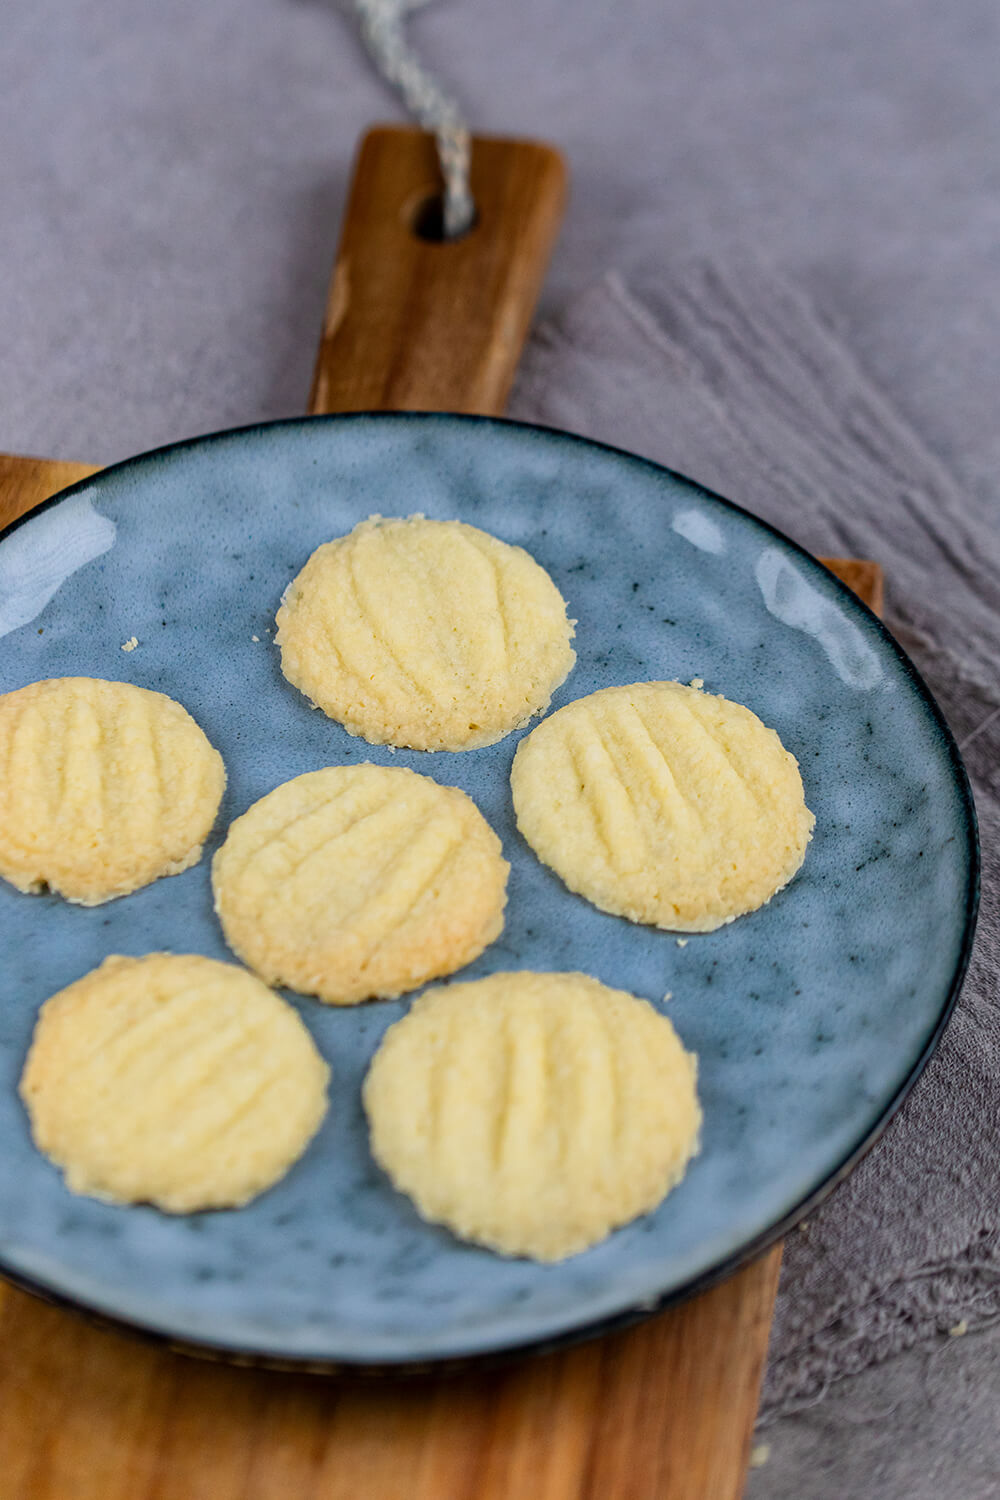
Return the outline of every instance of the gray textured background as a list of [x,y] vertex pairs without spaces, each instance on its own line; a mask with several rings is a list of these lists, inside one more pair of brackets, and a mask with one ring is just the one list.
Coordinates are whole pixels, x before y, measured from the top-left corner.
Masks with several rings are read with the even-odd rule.
[[[690,256],[749,247],[799,281],[867,370],[964,488],[970,511],[995,527],[1000,474],[1000,14],[995,0],[680,0],[443,0],[415,20],[414,36],[455,85],[478,129],[545,136],[569,153],[575,195],[544,300],[551,311],[612,265],[656,308],[658,287]],[[0,448],[106,461],[190,433],[303,408],[354,140],[368,122],[397,115],[330,0],[6,0],[0,65]],[[889,1364],[846,1384],[819,1407],[770,1429],[771,1461],[750,1480],[752,1500],[875,1495],[900,1500],[932,1478],[941,1500],[985,1500],[1000,1490],[1000,1457],[977,1440],[1000,1391],[1000,1344],[981,1334],[902,1357],[906,1381]]]

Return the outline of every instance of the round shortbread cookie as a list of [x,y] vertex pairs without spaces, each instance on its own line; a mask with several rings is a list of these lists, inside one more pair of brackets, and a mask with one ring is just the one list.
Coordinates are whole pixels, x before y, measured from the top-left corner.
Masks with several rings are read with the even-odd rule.
[[409,770],[363,764],[308,772],[274,789],[233,823],[211,866],[216,907],[228,944],[263,978],[338,1005],[394,996],[471,963],[502,931],[508,870],[500,841],[467,795]]
[[302,1154],[324,1118],[329,1071],[294,1009],[245,970],[199,956],[156,953],[140,958],[114,956],[48,1000],[41,1009],[20,1085],[36,1146],[61,1168],[70,1191],[114,1202],[150,1202],[174,1214],[243,1204],[277,1181]]
[[815,819],[806,806],[798,764],[776,735],[745,706],[672,682],[648,682],[601,690],[560,709],[522,741],[514,758],[511,781],[518,826],[535,853],[572,889],[605,911],[672,931],[709,931],[764,904],[791,879],[802,864]]
[[701,1114],[696,1093],[697,1060],[683,1048],[671,1023],[646,1002],[578,973],[514,972],[428,991],[384,1036],[362,1088],[374,1157],[425,1218],[504,1254],[555,1262],[603,1240],[610,1231],[656,1206],[679,1181],[697,1148]]
[[347,535],[318,547],[289,587],[276,617],[283,675],[325,713],[365,740],[425,750],[464,750],[492,744],[545,709],[575,661],[565,603],[548,574],[526,553],[468,524],[415,517],[407,519],[368,518]]
[[0,696],[0,875],[23,892],[38,892],[48,888],[81,905],[95,905],[138,889],[161,876],[176,874],[196,863],[216,815],[227,778],[222,759],[185,708],[165,695],[126,683],[74,677],[43,680]]

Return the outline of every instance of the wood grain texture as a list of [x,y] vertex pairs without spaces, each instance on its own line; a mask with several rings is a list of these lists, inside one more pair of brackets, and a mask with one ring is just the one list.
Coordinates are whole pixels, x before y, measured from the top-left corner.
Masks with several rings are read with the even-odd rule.
[[603,1500],[738,1500],[742,1485],[781,1252],[773,1251],[717,1288],[632,1329],[562,1352],[514,1363],[504,1369],[414,1380],[365,1382],[283,1374],[196,1361],[101,1328],[7,1288],[0,1291],[0,1472],[5,1500],[317,1500]]
[[[197,1360],[99,1326],[0,1283],[0,1500],[360,1500],[723,1500],[737,1500],[742,1491],[780,1263],[778,1246],[719,1286],[630,1329],[566,1350],[489,1371],[372,1382],[269,1372]],[[429,140],[415,132],[375,131],[363,145],[333,283],[310,405],[314,412],[392,407],[491,412],[501,411],[561,213],[565,174],[556,152],[519,143],[475,142],[472,173],[481,226],[451,246],[411,243],[406,217],[437,182]],[[0,527],[92,470],[89,466],[0,457]],[[874,563],[827,559],[828,566],[879,609],[882,573]]]
[[821,558],[821,562],[855,593],[877,615],[881,617],[884,607],[884,575],[880,564],[869,560],[833,558]]
[[40,459],[24,456],[0,454],[0,532],[14,520],[57,492],[96,472],[95,467],[87,464]]
[[548,145],[476,137],[471,152],[471,186],[478,216],[472,231],[455,241],[431,242],[419,238],[412,226],[419,207],[439,191],[437,161],[431,136],[399,126],[370,130],[361,143],[331,283],[309,408],[313,412],[396,409],[496,413],[503,409],[563,213],[566,194],[566,172],[562,156]]

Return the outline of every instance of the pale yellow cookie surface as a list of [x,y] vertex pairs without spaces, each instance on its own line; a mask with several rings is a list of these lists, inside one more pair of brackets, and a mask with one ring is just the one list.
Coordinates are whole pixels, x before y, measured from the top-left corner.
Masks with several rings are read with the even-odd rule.
[[374,1156],[399,1189],[411,1197],[424,1217],[502,1253],[552,1261],[580,1252],[631,1219],[655,1207],[680,1178],[697,1147],[701,1115],[696,1093],[696,1058],[684,1050],[671,1023],[646,1002],[581,974],[514,972],[429,991],[386,1033],[362,1089]]
[[324,1118],[329,1071],[294,1009],[245,970],[199,956],[156,953],[139,959],[114,956],[42,1005],[20,1086],[36,1145],[62,1169],[70,1191],[115,1202],[151,1202],[172,1213],[243,1204],[277,1181],[303,1152]]
[[75,902],[91,906],[135,890],[161,876],[176,874],[197,862],[216,815],[226,780],[222,759],[185,708],[167,696],[129,684],[89,678],[61,678],[41,681],[0,696],[0,875],[25,893],[48,888]]
[[414,518],[384,520],[373,516],[345,536],[318,547],[286,591],[277,619],[282,669],[287,679],[328,715],[368,741],[428,750],[464,750],[492,744],[543,710],[575,661],[565,603],[549,576],[528,553],[465,523]]
[[502,931],[508,869],[500,842],[469,797],[460,791],[408,770],[364,764],[309,772],[277,787],[233,823],[211,867],[216,907],[228,944],[263,978],[339,1005],[374,997],[393,997],[471,962]]
[[670,930],[707,931],[762,905],[787,884],[802,863],[815,819],[807,808],[797,762],[770,730],[745,706],[672,682],[649,682],[602,690],[561,708],[521,742],[513,763],[511,781],[518,826],[540,859],[577,892],[605,911]]

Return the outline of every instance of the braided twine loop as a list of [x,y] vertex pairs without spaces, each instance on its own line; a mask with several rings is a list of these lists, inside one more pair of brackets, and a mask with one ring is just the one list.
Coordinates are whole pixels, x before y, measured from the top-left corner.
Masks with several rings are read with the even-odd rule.
[[397,91],[413,116],[435,134],[443,181],[443,229],[445,238],[457,237],[471,227],[475,212],[469,186],[470,134],[456,103],[427,70],[405,36],[405,20],[409,14],[425,5],[429,0],[346,0],[347,6],[358,22],[361,38],[379,74]]

